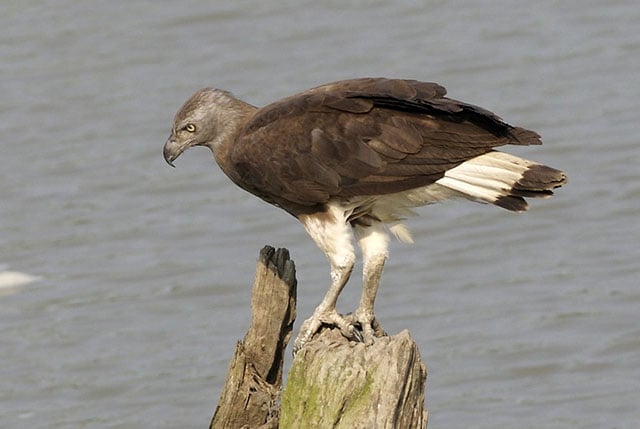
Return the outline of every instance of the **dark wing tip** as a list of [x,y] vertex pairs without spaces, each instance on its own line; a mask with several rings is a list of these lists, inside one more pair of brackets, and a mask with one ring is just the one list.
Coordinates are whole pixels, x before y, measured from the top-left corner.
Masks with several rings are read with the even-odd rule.
[[506,195],[497,198],[494,204],[511,211],[522,212],[528,210],[528,204],[524,198],[550,198],[553,194],[553,190],[567,183],[567,177],[564,172],[544,165],[536,164],[528,168],[524,173],[521,179],[514,184]]
[[493,204],[495,205],[514,212],[524,212],[528,210],[528,204],[525,199],[519,196],[511,195],[506,195],[498,198],[496,200]]
[[513,127],[509,130],[511,135],[514,140],[511,144],[524,145],[541,145],[542,143],[541,136],[536,132],[519,127]]
[[516,187],[521,190],[525,190],[538,192],[543,191],[550,191],[567,183],[567,176],[565,172],[543,165],[533,165],[524,173],[522,178],[517,182]]

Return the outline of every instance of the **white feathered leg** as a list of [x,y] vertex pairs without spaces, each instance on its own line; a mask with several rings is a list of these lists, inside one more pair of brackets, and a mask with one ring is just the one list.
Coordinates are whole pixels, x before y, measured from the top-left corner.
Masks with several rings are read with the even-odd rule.
[[380,281],[383,268],[388,255],[388,250],[389,236],[383,224],[379,222],[367,227],[361,226],[355,226],[355,232],[358,243],[362,251],[363,259],[363,290],[359,306],[353,314],[351,318],[352,323],[359,323],[362,329],[364,339],[365,343],[369,345],[373,343],[375,336],[383,336],[385,334],[375,319],[374,310],[374,304]]
[[328,258],[331,266],[331,284],[327,293],[310,318],[304,321],[294,344],[294,353],[300,350],[313,336],[320,328],[323,323],[337,326],[346,338],[357,338],[352,325],[336,312],[336,305],[339,295],[349,279],[355,262],[355,253],[352,242],[353,235],[350,224],[348,224],[343,210],[337,206],[331,206],[327,212],[317,215],[301,216],[300,219],[308,233]]

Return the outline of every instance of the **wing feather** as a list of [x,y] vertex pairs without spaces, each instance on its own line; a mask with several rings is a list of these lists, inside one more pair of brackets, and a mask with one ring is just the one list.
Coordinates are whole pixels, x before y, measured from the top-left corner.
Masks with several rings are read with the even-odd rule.
[[406,80],[364,78],[324,85],[284,99],[260,109],[239,135],[230,155],[240,175],[241,186],[269,201],[294,213],[326,203],[330,198],[393,193],[433,183],[444,176],[446,171],[469,159],[491,151],[494,147],[509,144],[540,144],[540,137],[532,131],[510,126],[488,110],[444,97],[447,91],[438,84]]

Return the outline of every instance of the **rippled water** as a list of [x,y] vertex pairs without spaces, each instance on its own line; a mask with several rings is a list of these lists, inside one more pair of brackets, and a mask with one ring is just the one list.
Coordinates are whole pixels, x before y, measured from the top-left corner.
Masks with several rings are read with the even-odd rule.
[[[394,243],[377,304],[378,317],[391,334],[409,327],[429,368],[427,404],[432,428],[634,428],[640,424],[640,346],[638,268],[640,257],[640,170],[638,110],[640,95],[640,5],[633,1],[538,2],[350,1],[309,2],[275,1],[208,2],[195,0],[168,5],[150,1],[114,2],[26,2],[5,5],[0,16],[0,121],[2,166],[0,178],[0,426],[9,428],[158,427],[206,427],[215,405],[235,343],[248,327],[250,286],[258,250],[266,243],[290,248],[299,272],[299,320],[308,315],[326,290],[328,265],[298,224],[289,217],[234,187],[216,167],[206,149],[195,149],[182,156],[175,170],[166,167],[160,153],[175,111],[197,87],[215,85],[259,105],[324,82],[358,76],[394,76],[436,81],[447,87],[451,96],[490,108],[511,122],[541,132],[545,146],[511,151],[568,171],[570,184],[549,201],[534,201],[528,215],[516,215],[491,207],[456,202],[422,209],[422,217],[409,221],[418,242],[411,246]],[[340,302],[341,311],[353,309],[359,294],[357,277]]]

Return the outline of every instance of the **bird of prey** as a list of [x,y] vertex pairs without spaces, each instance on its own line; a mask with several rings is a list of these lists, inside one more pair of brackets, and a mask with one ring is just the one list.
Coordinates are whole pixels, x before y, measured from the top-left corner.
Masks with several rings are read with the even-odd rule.
[[[316,87],[259,108],[238,99],[227,91],[210,88],[200,89],[188,99],[175,116],[171,134],[164,147],[164,158],[172,166],[178,156],[195,145],[210,148],[220,168],[239,187],[288,212],[298,220],[329,260],[331,282],[327,293],[310,318],[303,323],[294,345],[294,352],[303,347],[324,324],[336,326],[344,336],[370,344],[384,333],[374,316],[374,302],[388,251],[389,231],[402,241],[412,242],[411,234],[401,221],[412,214],[414,208],[444,200],[458,198],[492,204],[514,212],[527,211],[526,197],[547,197],[567,180],[564,172],[496,150],[505,145],[540,145],[540,136],[535,132],[508,124],[488,110],[446,97],[446,89],[438,84],[411,80],[376,78],[362,78],[335,82]],[[360,302],[355,311],[347,315],[337,314],[336,302],[351,274],[355,260],[353,236],[363,253],[363,289]]]

